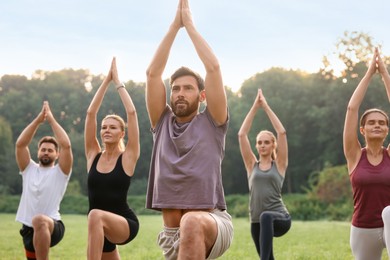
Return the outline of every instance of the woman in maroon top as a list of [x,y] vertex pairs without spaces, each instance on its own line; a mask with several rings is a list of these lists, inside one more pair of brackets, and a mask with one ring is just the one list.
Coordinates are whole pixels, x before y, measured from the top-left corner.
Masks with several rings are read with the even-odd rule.
[[365,147],[359,141],[356,129],[358,126],[358,115],[359,109],[372,77],[379,72],[385,85],[387,94],[390,101],[390,77],[385,65],[381,58],[377,48],[376,48],[370,65],[366,73],[355,90],[349,102],[346,114],[343,137],[344,152],[353,191],[354,207],[350,236],[350,245],[355,259],[381,259],[381,255],[384,247],[390,248],[390,147],[384,147],[384,142],[388,134],[389,128],[389,119],[386,113],[382,110],[375,108],[365,111],[361,117],[360,122],[360,132],[363,136],[365,141]]

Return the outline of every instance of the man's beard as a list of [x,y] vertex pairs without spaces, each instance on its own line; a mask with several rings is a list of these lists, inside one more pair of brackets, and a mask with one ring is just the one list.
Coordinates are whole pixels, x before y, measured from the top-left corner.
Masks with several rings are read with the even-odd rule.
[[185,102],[184,108],[183,106],[182,108],[183,104],[176,104],[177,100],[175,103],[172,101],[171,102],[171,106],[174,114],[178,117],[187,117],[191,115],[196,111],[198,110],[198,106],[197,102],[195,102],[191,104],[189,102],[182,100],[179,101],[181,102]]
[[41,156],[43,157],[39,158],[40,163],[42,164],[40,165],[47,166],[51,165],[53,161],[50,157],[45,156]]

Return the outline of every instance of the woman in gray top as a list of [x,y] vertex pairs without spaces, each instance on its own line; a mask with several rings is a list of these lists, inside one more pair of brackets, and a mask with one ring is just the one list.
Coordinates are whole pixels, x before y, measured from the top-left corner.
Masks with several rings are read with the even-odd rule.
[[[250,194],[250,206],[251,234],[258,253],[261,259],[274,259],[273,252],[273,237],[278,237],[284,235],[290,229],[291,223],[291,218],[282,200],[281,191],[288,163],[288,151],[286,131],[279,119],[267,103],[261,89],[259,89],[256,98],[239,131],[238,136],[241,154],[244,162],[247,174]],[[256,149],[259,155],[259,160],[253,152],[249,141],[248,134],[251,128],[253,120],[259,108],[263,109],[271,122],[277,134],[277,139],[272,132],[265,130],[259,132],[256,138]]]

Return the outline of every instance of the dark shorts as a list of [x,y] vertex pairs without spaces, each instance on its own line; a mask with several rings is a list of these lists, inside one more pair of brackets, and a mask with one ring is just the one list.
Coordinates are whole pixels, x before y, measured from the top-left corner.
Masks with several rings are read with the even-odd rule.
[[123,245],[128,243],[133,240],[136,236],[138,232],[139,228],[139,222],[136,216],[134,215],[131,217],[125,219],[127,220],[130,232],[130,234],[129,238],[125,241],[121,243],[115,244],[111,242],[105,237],[104,239],[103,252],[111,252],[115,250],[116,249],[116,245]]
[[[34,246],[33,243],[33,239],[34,229],[31,227],[24,225],[23,225],[19,232],[23,239],[23,243],[26,250],[31,252],[35,252]],[[52,247],[59,243],[62,239],[64,235],[65,231],[65,227],[62,221],[61,220],[55,221],[57,220],[53,220],[54,222],[54,227],[53,232],[51,235],[51,242],[50,247]]]

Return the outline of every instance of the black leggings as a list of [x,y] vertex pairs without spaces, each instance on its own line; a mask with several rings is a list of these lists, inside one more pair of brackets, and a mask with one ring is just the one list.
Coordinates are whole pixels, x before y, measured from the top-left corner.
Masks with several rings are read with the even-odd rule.
[[283,213],[268,211],[264,211],[260,216],[260,223],[251,223],[251,232],[252,238],[254,242],[258,253],[260,257],[260,259],[265,260],[274,259],[273,252],[273,237],[279,237],[287,233],[291,226],[291,216],[287,213]]

